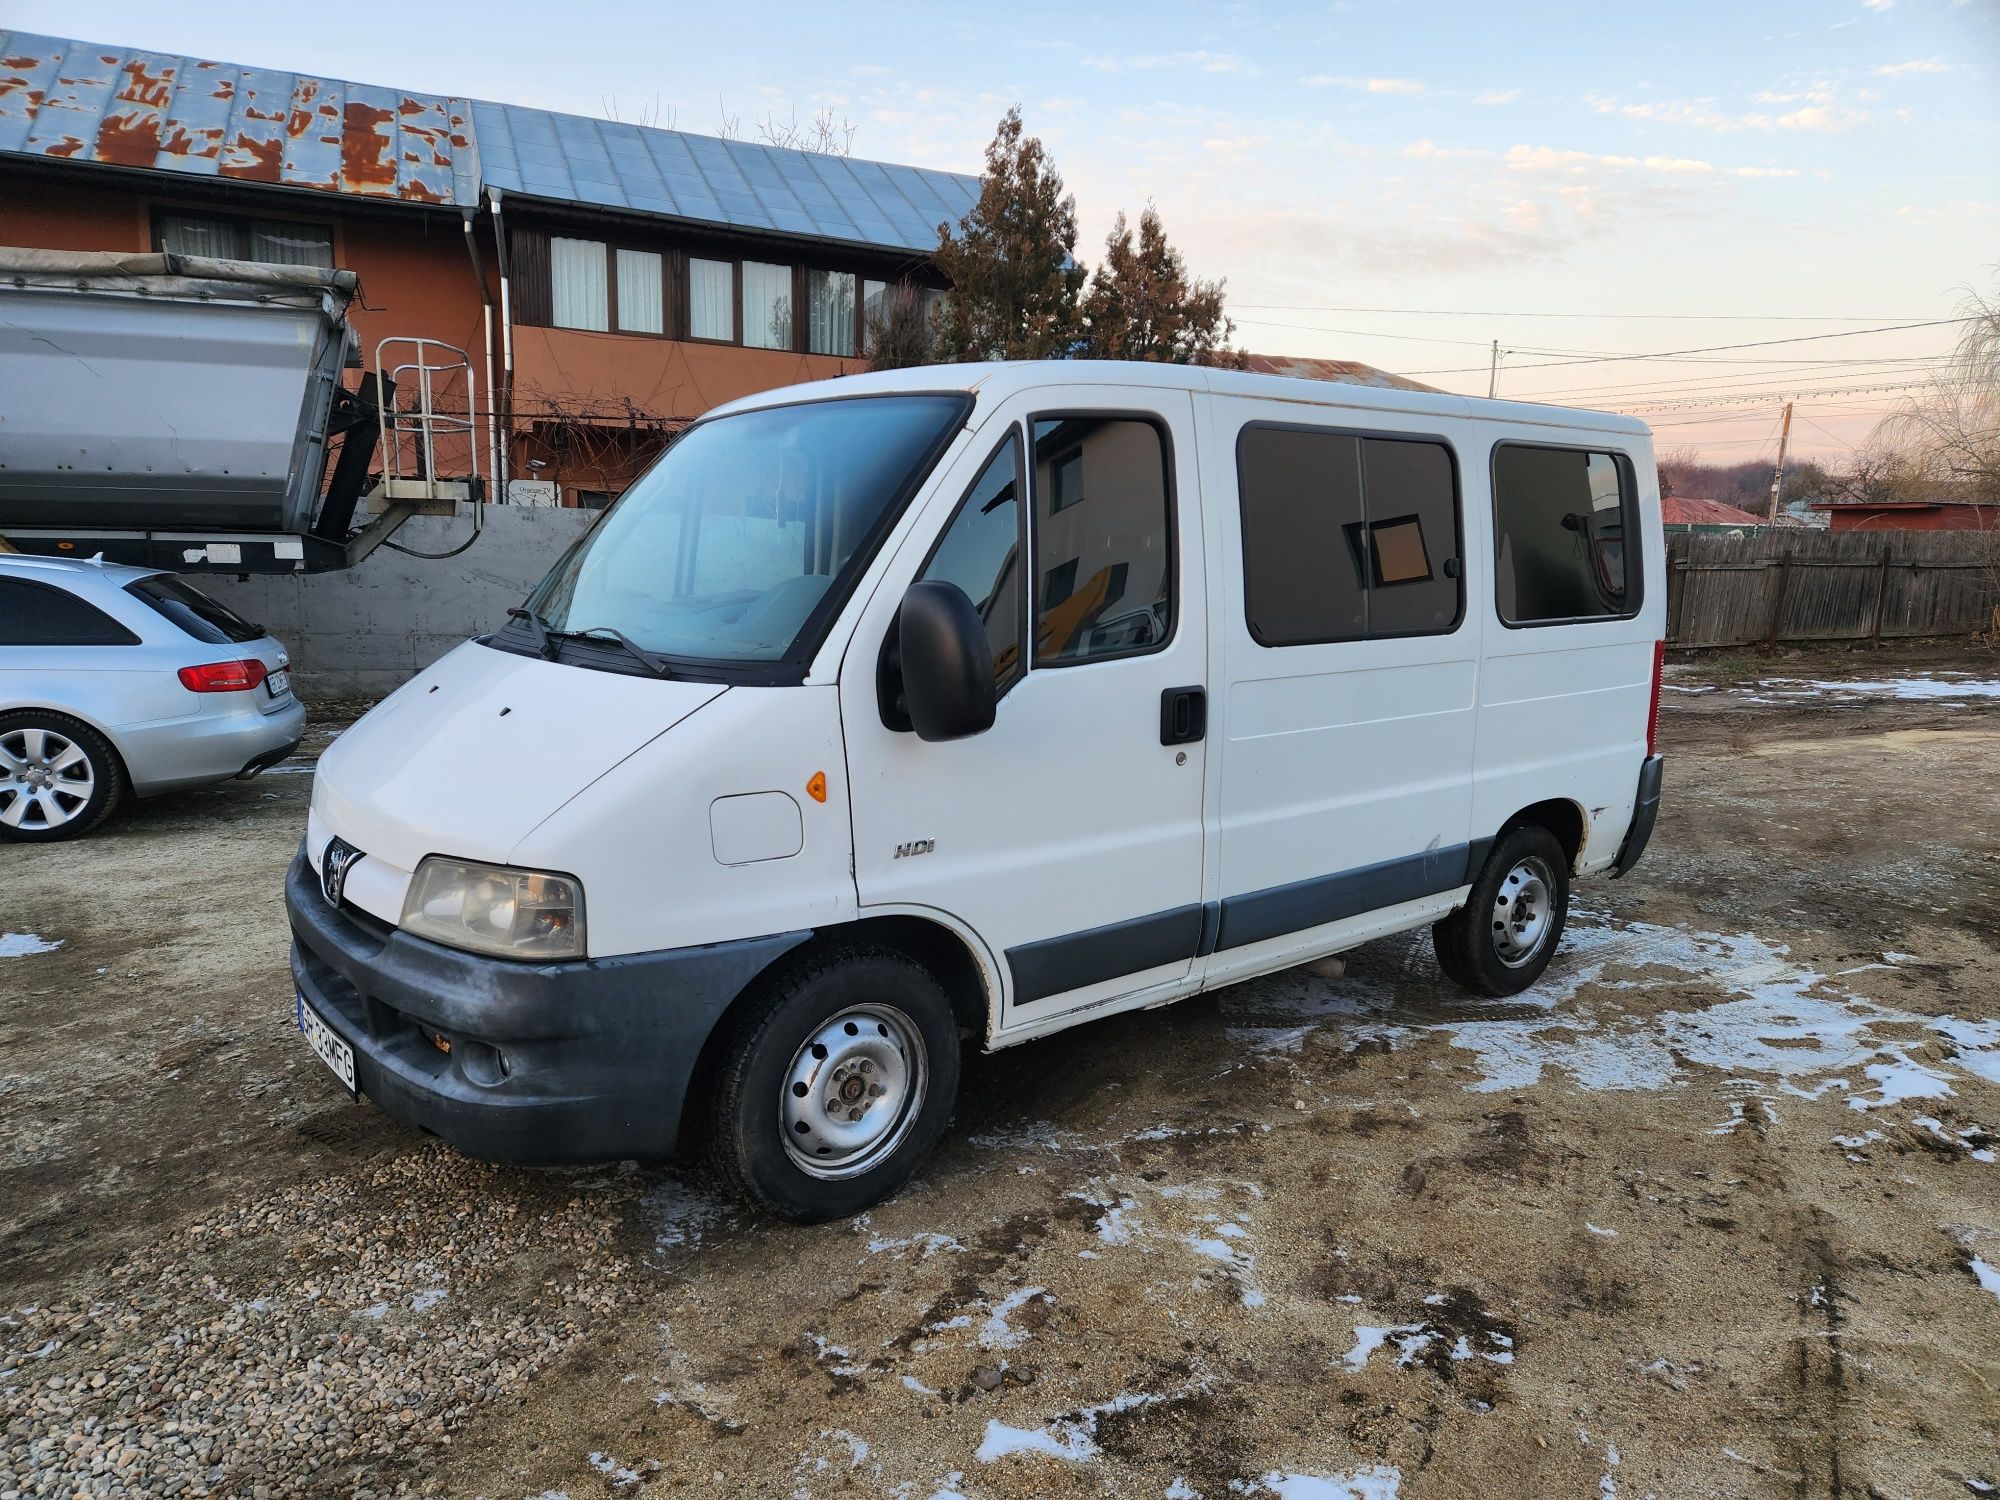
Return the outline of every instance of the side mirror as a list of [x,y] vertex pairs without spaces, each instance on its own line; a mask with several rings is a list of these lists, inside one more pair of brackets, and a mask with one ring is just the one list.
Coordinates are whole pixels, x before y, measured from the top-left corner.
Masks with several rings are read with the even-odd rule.
[[925,741],[943,741],[975,735],[989,729],[995,721],[997,696],[993,656],[984,626],[971,600],[958,585],[941,580],[911,584],[900,608],[896,632],[904,709],[912,728]]

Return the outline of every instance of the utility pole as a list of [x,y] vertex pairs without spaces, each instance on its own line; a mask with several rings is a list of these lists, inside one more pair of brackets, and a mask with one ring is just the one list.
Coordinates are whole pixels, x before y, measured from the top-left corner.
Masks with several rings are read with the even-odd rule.
[[1497,366],[1500,352],[1497,338],[1492,341],[1492,348],[1489,375],[1489,388],[1488,395],[1489,399],[1494,398],[1497,392]]
[[1793,414],[1793,402],[1789,400],[1784,404],[1777,461],[1772,480],[1769,510],[1769,521],[1774,527],[1778,521],[1781,488],[1787,454],[1789,433]]

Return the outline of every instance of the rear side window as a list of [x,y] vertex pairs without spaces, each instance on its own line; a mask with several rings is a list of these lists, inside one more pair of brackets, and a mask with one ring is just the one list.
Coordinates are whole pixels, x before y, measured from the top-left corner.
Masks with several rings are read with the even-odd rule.
[[119,622],[86,601],[59,588],[23,579],[0,578],[0,646],[106,646],[139,644],[139,637]]
[[1627,549],[1627,537],[1637,537],[1636,490],[1628,460],[1612,452],[1503,443],[1493,453],[1497,607],[1503,622],[1512,625],[1553,623],[1630,616],[1639,606],[1635,553]]
[[1051,666],[1152,651],[1165,645],[1173,632],[1171,510],[1164,434],[1150,422],[1135,418],[1071,416],[1038,419],[1034,424],[1035,664]]
[[261,639],[265,633],[264,627],[247,622],[216,600],[173,575],[151,575],[126,586],[128,591],[196,640],[210,644],[242,643]]
[[1238,442],[1247,626],[1258,643],[1272,647],[1452,631],[1462,615],[1459,507],[1456,470],[1449,448],[1435,441],[1261,425],[1245,427]]

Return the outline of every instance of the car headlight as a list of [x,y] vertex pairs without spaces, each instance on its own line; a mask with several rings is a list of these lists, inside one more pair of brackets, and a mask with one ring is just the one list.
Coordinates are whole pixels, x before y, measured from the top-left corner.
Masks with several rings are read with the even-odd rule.
[[422,860],[409,886],[400,926],[406,931],[452,947],[514,959],[535,960],[585,957],[583,894],[579,882],[565,875],[431,856]]

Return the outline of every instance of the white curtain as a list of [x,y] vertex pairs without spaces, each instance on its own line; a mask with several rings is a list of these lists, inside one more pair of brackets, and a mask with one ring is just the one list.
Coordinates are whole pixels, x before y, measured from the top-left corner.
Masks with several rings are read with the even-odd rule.
[[868,279],[862,282],[862,330],[865,353],[870,351],[866,346],[872,345],[874,324],[886,313],[889,287],[885,281]]
[[855,277],[852,273],[809,271],[808,276],[809,314],[808,349],[814,353],[850,356],[854,354]]
[[608,287],[606,247],[604,242],[554,237],[550,241],[550,264],[552,291],[552,315],[555,326],[594,331],[608,331]]
[[251,223],[248,232],[248,259],[264,263],[307,266],[331,270],[333,263],[329,231],[321,227],[270,222]]
[[745,260],[742,265],[743,289],[743,341],[744,346],[772,349],[787,349],[793,347],[793,328],[791,298],[792,272],[790,267]]
[[618,249],[617,254],[618,321],[621,330],[655,334],[663,333],[662,257],[659,253]]
[[735,337],[733,268],[732,263],[695,258],[689,261],[690,301],[690,338],[733,341]]

